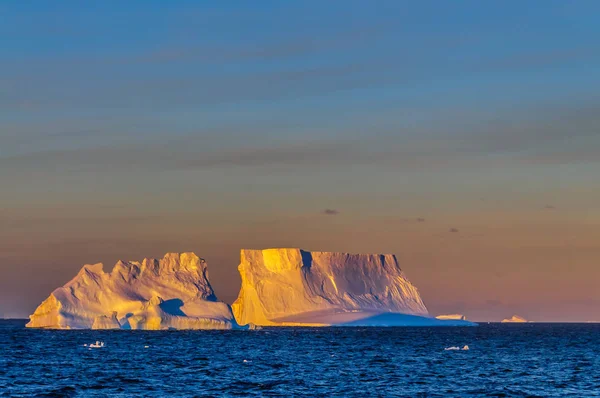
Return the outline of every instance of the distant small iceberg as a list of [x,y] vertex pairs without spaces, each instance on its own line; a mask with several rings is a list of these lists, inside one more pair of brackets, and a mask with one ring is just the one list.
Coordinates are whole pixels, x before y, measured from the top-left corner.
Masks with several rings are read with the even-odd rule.
[[517,315],[514,315],[510,318],[504,319],[500,322],[503,323],[528,323],[529,321],[524,318]]
[[457,320],[466,321],[467,319],[465,315],[459,314],[450,314],[446,315],[440,315],[436,316],[436,319],[443,320]]

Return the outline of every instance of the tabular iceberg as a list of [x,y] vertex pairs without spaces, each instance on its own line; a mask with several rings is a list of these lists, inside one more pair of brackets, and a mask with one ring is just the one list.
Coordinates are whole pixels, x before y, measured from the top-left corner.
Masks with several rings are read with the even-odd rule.
[[440,315],[436,316],[436,319],[445,320],[467,320],[466,316],[461,314],[449,314],[445,315]]
[[402,271],[394,255],[374,255],[303,251],[299,249],[268,249],[264,250],[242,250],[239,268],[242,284],[238,299],[231,305],[238,324],[253,324],[267,326],[323,326],[327,325],[368,326],[451,325],[475,325],[465,320],[439,320],[430,316],[415,286],[410,283]]
[[110,273],[104,273],[102,264],[85,265],[74,278],[62,287],[55,290],[34,312],[27,327],[38,328],[69,329],[147,329],[155,330],[166,329],[230,329],[238,326],[228,304],[218,301],[209,282],[206,262],[192,253],[166,254],[162,260],[146,259],[141,262],[118,262]]

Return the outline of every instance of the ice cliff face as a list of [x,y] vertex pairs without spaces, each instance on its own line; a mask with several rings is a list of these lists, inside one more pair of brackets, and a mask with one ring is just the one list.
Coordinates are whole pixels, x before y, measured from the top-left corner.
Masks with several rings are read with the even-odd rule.
[[253,323],[259,325],[306,325],[435,324],[450,322],[430,318],[417,289],[407,280],[394,255],[371,255],[319,252],[309,252],[298,249],[269,249],[265,250],[242,250],[239,268],[243,285],[238,298],[232,306],[238,324]]
[[118,262],[110,273],[104,273],[102,264],[84,266],[71,281],[54,291],[34,312],[27,327],[65,329],[153,329],[229,329],[237,325],[228,305],[218,301],[208,280],[207,263],[191,252],[181,254],[167,254],[162,260],[146,259],[141,262]]

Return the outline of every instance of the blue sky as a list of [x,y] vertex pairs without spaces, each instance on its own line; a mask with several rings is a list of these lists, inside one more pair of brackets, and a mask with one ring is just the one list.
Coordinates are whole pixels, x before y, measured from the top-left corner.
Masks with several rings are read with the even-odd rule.
[[[430,308],[444,310],[448,299],[465,312],[501,317],[512,311],[543,311],[532,293],[512,300],[504,294],[527,280],[538,295],[552,291],[553,278],[540,275],[549,262],[560,272],[566,258],[575,270],[564,277],[567,284],[561,303],[598,303],[598,292],[577,287],[593,276],[600,248],[591,238],[600,231],[598,175],[600,171],[600,27],[597,22],[600,5],[594,1],[314,2],[102,2],[98,4],[8,1],[0,3],[0,183],[4,186],[0,200],[0,266],[5,276],[0,284],[0,312],[26,314],[52,289],[73,276],[81,263],[162,255],[166,251],[194,250],[208,259],[218,294],[231,302],[237,292],[236,255],[241,247],[301,246],[307,249],[406,253],[406,272],[414,278]],[[481,292],[466,295],[462,281],[450,286],[439,278],[439,264],[447,257],[459,280],[482,284]],[[587,317],[588,307],[565,304],[568,316]],[[507,256],[504,263],[488,260],[499,253]],[[23,302],[23,289],[37,291]],[[322,214],[326,208],[338,210],[334,216]],[[498,276],[503,265],[514,271]]]

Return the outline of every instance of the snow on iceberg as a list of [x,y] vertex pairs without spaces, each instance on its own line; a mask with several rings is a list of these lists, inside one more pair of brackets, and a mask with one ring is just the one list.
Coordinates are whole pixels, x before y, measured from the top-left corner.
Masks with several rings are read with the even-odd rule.
[[218,301],[209,282],[206,262],[192,253],[173,254],[166,254],[162,260],[146,259],[141,262],[118,262],[110,273],[104,273],[102,264],[84,266],[74,278],[62,287],[55,290],[35,311],[26,327],[37,328],[67,329],[230,329],[237,326],[230,308],[226,303]]
[[310,252],[292,248],[288,249],[242,250],[239,268],[242,284],[238,299],[231,305],[238,324],[253,324],[267,326],[410,326],[476,325],[464,320],[442,320],[430,317],[417,289],[404,275],[394,255],[333,253],[329,252]]

